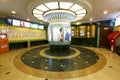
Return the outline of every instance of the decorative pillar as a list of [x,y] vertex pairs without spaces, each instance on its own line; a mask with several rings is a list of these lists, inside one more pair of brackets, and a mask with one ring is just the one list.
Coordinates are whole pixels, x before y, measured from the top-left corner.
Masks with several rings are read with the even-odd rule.
[[100,45],[100,26],[97,26],[97,45],[98,49],[100,47],[99,43]]
[[64,0],[62,1],[56,1],[50,2],[46,1],[46,0],[41,2],[41,0],[39,0],[40,5],[38,5],[38,1],[36,7],[32,8],[31,7],[35,2],[35,0],[33,4],[32,1],[30,6],[29,4],[29,9],[34,9],[32,11],[33,16],[40,20],[47,21],[49,23],[48,30],[48,40],[50,45],[51,51],[55,52],[58,51],[65,51],[69,50],[69,48],[71,40],[71,28],[70,23],[81,19],[86,17],[89,12],[90,12],[92,8],[88,1],[84,0],[78,1],[76,1],[72,3],[72,0],[69,2],[65,2]]
[[53,52],[56,51],[54,52],[61,51],[69,51],[69,48],[71,40],[71,30],[70,21],[74,20],[75,18],[75,14],[69,11],[60,10],[56,10],[55,12],[48,13],[44,15],[44,18],[49,21],[48,32],[48,39],[50,46],[51,51]]

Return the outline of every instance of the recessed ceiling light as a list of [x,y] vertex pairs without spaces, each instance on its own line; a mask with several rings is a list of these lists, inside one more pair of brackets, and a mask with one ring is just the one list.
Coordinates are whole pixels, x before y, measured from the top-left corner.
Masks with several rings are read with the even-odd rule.
[[104,11],[103,14],[107,14],[108,12],[109,11]]
[[94,18],[90,18],[90,21],[94,20],[92,19]]
[[76,22],[76,25],[79,25],[80,23],[81,22]]
[[28,21],[30,21],[29,17],[27,20]]
[[16,14],[16,12],[15,11],[11,11],[12,14]]

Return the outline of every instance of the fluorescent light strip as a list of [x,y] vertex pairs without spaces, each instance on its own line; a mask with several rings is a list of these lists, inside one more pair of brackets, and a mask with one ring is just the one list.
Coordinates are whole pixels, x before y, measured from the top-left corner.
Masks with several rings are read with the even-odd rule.
[[77,16],[76,20],[82,19],[83,17],[78,18]]
[[78,14],[77,17],[84,16],[87,14]]
[[42,11],[45,11],[49,10],[46,6],[42,4],[43,5],[39,5],[39,6],[35,8],[40,10]]
[[58,9],[58,2],[52,2],[48,3],[45,3],[46,6],[50,9]]
[[45,19],[42,17],[37,17],[38,19],[43,20]]
[[60,2],[60,8],[63,9],[69,9],[73,4],[74,3],[64,2]]
[[42,17],[42,15],[38,14],[34,14],[35,17]]
[[34,8],[33,13],[38,14],[43,14],[43,12],[36,9],[35,10]]
[[86,10],[84,9],[82,9],[78,11],[77,10],[76,14],[86,13]]
[[75,11],[76,11],[83,8],[82,6],[75,4],[70,8],[70,10]]

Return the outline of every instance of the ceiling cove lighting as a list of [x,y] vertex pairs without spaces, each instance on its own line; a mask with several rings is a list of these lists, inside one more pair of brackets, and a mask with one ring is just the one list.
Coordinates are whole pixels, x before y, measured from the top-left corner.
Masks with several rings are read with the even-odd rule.
[[67,2],[51,2],[47,3],[41,4],[34,8],[32,12],[33,16],[34,16],[39,19],[42,20],[52,22],[58,21],[58,20],[60,21],[64,21],[69,22],[79,20],[86,16],[87,13],[86,8],[85,10],[82,6],[75,3]]

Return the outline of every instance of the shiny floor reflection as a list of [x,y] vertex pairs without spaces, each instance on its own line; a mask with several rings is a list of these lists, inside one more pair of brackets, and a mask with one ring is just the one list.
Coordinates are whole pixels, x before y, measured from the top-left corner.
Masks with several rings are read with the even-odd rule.
[[[48,71],[49,66],[46,66],[42,67],[46,69],[42,70],[29,66],[22,62],[22,57],[26,52],[40,47],[43,48],[42,51],[45,47],[45,49],[50,45],[39,45],[41,46],[36,46],[31,48],[27,48],[16,50],[11,51],[7,53],[0,54],[0,80],[46,80],[44,79],[53,80],[101,80],[101,77],[104,80],[119,80],[120,78],[120,56],[115,53],[113,53],[110,51],[104,48],[86,47],[77,46],[76,47],[80,48],[79,47],[88,49],[96,53],[99,58],[97,62],[93,65],[90,66],[86,68],[80,69],[69,71]],[[53,56],[55,57],[46,56],[46,57],[42,56],[42,57],[46,58],[44,59],[46,60],[41,63],[45,64],[51,61],[48,60],[56,59],[57,62],[57,57],[54,54]],[[62,58],[64,56],[62,56],[59,59],[58,57],[58,61],[61,60],[61,61],[65,59],[69,59],[66,55],[65,58]],[[73,60],[73,63],[71,64],[75,64],[72,66],[78,66],[78,63],[80,63]],[[77,58],[82,58],[78,56],[82,54],[80,53],[81,54],[77,54],[77,56],[72,56],[72,59],[76,57]],[[65,66],[62,64],[58,66],[60,66],[64,68]],[[37,56],[33,56],[34,58],[33,60],[37,58]],[[32,60],[29,62],[33,64],[36,62],[31,62]],[[47,59],[47,57],[51,57],[49,58],[51,59]],[[71,46],[71,47],[75,47],[75,46]],[[86,63],[88,63],[87,60]],[[38,55],[40,55],[39,53]],[[69,56],[71,56],[70,54]]]

